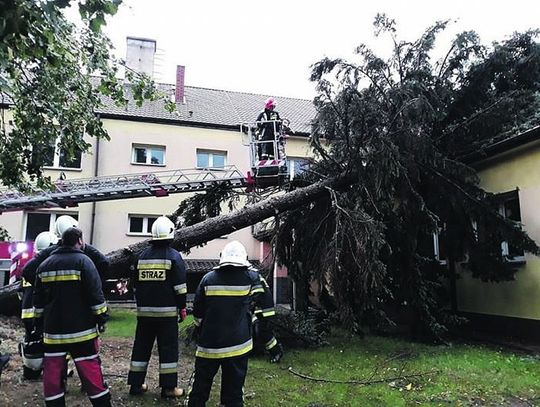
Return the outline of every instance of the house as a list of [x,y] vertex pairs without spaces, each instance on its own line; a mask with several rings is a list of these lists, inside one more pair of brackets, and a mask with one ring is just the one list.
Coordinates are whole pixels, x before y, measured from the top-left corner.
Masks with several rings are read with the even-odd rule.
[[[267,95],[185,86],[185,68],[178,65],[175,84],[159,84],[159,89],[176,101],[176,112],[166,112],[163,100],[145,103],[139,108],[131,101],[126,108],[117,106],[105,97],[103,106],[98,113],[110,137],[110,141],[88,138],[90,151],[69,162],[59,147],[52,147],[45,172],[53,181],[65,176],[67,180],[118,174],[118,179],[133,174],[153,175],[165,170],[214,167],[218,168],[234,164],[244,175],[250,168],[248,148],[242,144],[242,134],[239,130],[239,123],[254,121],[262,108]],[[14,240],[33,240],[40,232],[51,229],[58,215],[69,214],[77,218],[85,234],[86,241],[105,253],[149,238],[153,221],[159,216],[173,213],[181,200],[190,194],[176,194],[170,196],[126,199],[80,204],[76,207],[62,209],[10,212],[0,215],[0,222]],[[287,141],[287,154],[291,168],[298,167],[298,161],[309,155],[308,138],[311,120],[315,117],[315,108],[310,100],[281,97],[275,97],[280,115],[290,120],[294,136]],[[264,255],[261,243],[253,237],[251,228],[246,228],[192,250],[187,256],[188,273],[202,273],[218,263],[220,249],[229,241],[236,239],[244,243],[250,259],[258,262]],[[128,65],[132,61],[132,68],[151,73],[156,41],[128,37]],[[10,109],[6,103],[0,109]],[[193,291],[196,287],[190,286],[188,290]]]
[[[531,339],[540,340],[540,258],[529,253],[517,253],[503,241],[501,250],[506,254],[511,256],[509,261],[514,262],[517,270],[514,281],[494,283],[487,283],[471,277],[470,273],[462,271],[456,283],[456,298],[458,311],[469,318],[476,328],[518,335]],[[504,216],[520,222],[530,237],[540,245],[540,126],[508,138],[493,144],[483,151],[468,157],[468,161],[478,172],[481,187],[500,196],[500,213]]]

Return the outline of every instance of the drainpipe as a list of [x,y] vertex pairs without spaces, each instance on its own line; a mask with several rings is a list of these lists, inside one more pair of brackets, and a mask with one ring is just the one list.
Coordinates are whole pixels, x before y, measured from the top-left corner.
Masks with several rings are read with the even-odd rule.
[[[94,244],[94,231],[95,227],[96,205],[96,201],[92,201],[92,208],[91,223],[89,243],[92,245]],[[98,169],[99,167],[99,161],[100,143],[100,139],[101,138],[97,137],[96,142],[96,147],[94,167],[94,177],[97,177],[99,173]]]

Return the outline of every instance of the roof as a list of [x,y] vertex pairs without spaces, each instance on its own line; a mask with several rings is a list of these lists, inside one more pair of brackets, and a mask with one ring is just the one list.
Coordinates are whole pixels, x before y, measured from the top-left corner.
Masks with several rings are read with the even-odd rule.
[[[101,117],[115,119],[165,123],[202,127],[209,127],[229,129],[236,129],[241,122],[254,122],[258,114],[262,111],[265,99],[272,96],[276,102],[276,108],[282,119],[289,119],[291,129],[300,135],[309,135],[311,131],[311,123],[315,117],[316,111],[313,101],[302,99],[232,91],[188,86],[184,87],[185,103],[176,103],[176,111],[171,113],[166,110],[164,101],[160,99],[155,101],[145,101],[139,108],[133,100],[127,84],[126,86],[127,106],[117,106],[112,99],[106,96],[102,97],[103,106],[97,110]],[[175,84],[157,84],[158,89],[166,95],[174,95]],[[0,105],[9,105],[13,103],[8,95],[2,94]],[[97,85],[99,78],[94,77]]]
[[[188,86],[184,87],[185,103],[176,103],[176,112],[170,113],[165,109],[164,100],[146,101],[138,108],[131,98],[130,92],[127,91],[129,101],[126,107],[116,106],[110,98],[104,96],[103,101],[104,106],[98,110],[102,117],[107,118],[126,119],[130,120],[168,122],[172,124],[178,124],[227,128],[236,128],[241,122],[253,122],[262,110],[266,99],[269,95],[256,94]],[[285,97],[274,97],[277,105],[276,109],[282,118],[290,120],[292,130],[303,135],[309,134],[311,130],[311,122],[315,117],[316,111],[312,101],[304,99]],[[158,84],[158,89],[167,95],[174,95],[174,84]]]
[[465,163],[474,164],[494,156],[535,141],[540,140],[540,126],[537,126],[531,129],[506,138],[499,141],[495,142],[481,150],[476,151],[461,158]]
[[[186,271],[189,273],[202,273],[204,274],[210,271],[215,267],[219,265],[219,259],[184,259],[186,267]],[[256,268],[260,268],[260,262],[256,260],[249,260],[252,265]]]

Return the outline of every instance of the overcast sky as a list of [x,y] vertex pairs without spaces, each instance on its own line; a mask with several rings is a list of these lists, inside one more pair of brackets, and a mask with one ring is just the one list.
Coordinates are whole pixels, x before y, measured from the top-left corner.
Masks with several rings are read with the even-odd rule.
[[413,39],[436,20],[447,19],[455,20],[442,42],[458,31],[475,29],[485,43],[503,39],[514,31],[540,27],[540,0],[452,0],[448,1],[424,0],[382,0],[374,1],[350,0],[312,1],[288,0],[265,1],[251,0],[125,0],[117,15],[109,21],[106,31],[114,43],[117,55],[123,58],[125,54],[126,35],[156,39],[157,43],[156,80],[168,83],[174,82],[176,64],[186,65],[186,85],[310,99],[315,95],[314,85],[309,81],[310,65],[324,57],[352,57],[352,51],[359,43],[367,43],[384,53],[386,43],[373,39],[372,21],[377,12],[384,12],[396,20],[403,39]]

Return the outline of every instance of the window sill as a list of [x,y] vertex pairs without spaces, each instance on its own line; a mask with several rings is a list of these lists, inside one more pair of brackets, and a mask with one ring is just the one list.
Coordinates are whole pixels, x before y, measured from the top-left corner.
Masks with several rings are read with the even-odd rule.
[[220,171],[225,171],[227,170],[223,167],[202,167],[196,166],[195,168],[198,170],[203,170]]
[[150,237],[152,236],[151,233],[147,233],[133,232],[126,232],[127,237],[128,236],[141,237]]
[[131,162],[131,165],[140,166],[160,167],[166,167],[166,164],[151,164],[143,163]]
[[64,171],[81,172],[82,170],[82,168],[76,168],[62,167],[44,166],[43,169],[46,170]]

